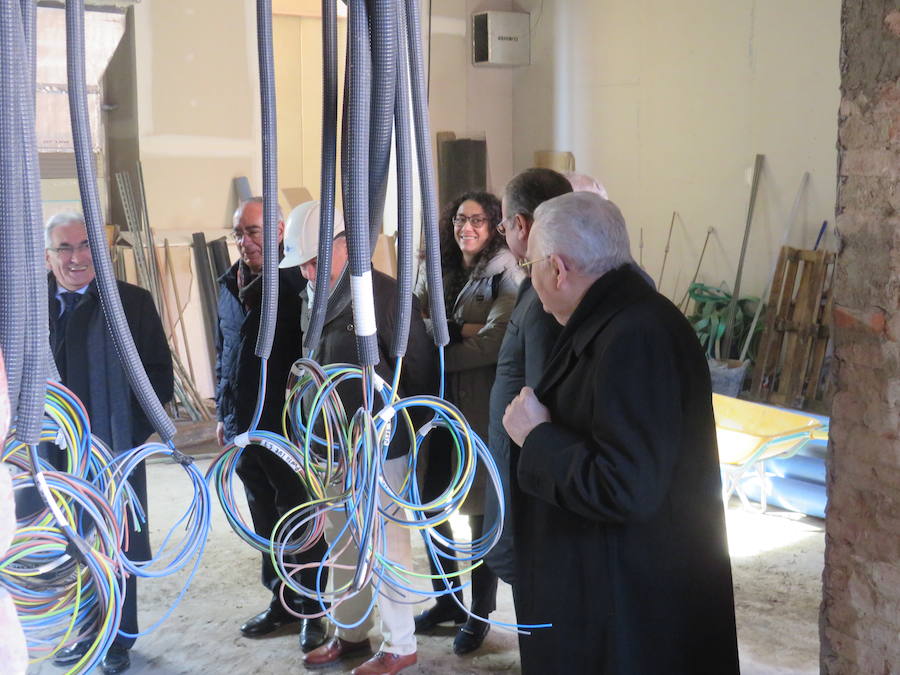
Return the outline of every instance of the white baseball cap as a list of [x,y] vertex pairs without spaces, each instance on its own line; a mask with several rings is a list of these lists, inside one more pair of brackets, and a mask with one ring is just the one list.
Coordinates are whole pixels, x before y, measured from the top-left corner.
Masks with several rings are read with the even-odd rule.
[[[284,245],[284,256],[278,268],[286,268],[298,266],[318,256],[320,213],[320,201],[313,200],[299,205],[292,210],[286,222],[283,241]],[[336,210],[334,216],[334,237],[345,231],[344,220],[341,212]]]

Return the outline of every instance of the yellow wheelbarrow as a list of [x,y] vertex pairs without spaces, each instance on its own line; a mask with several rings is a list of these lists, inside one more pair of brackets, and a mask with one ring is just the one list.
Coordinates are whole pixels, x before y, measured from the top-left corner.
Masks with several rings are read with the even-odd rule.
[[741,484],[746,474],[756,472],[760,482],[760,512],[766,512],[765,460],[775,458],[789,458],[796,454],[809,442],[815,440],[827,440],[829,427],[818,418],[799,412],[786,410],[713,393],[713,398],[720,463],[722,469],[723,497],[726,505],[732,494],[737,494],[746,510],[754,510]]

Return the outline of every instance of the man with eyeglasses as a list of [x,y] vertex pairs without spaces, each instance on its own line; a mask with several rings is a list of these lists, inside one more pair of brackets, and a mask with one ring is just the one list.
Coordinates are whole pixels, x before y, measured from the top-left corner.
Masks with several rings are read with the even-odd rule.
[[524,526],[515,528],[517,580],[515,588],[517,619],[522,624],[549,623],[553,628],[536,630],[519,640],[523,674],[557,672],[589,675],[624,675],[658,673],[670,675],[736,675],[739,671],[733,594],[708,366],[699,341],[685,316],[635,269],[624,219],[616,205],[593,193],[577,192],[548,200],[536,209],[527,248],[533,286],[544,309],[562,326],[537,387],[525,386],[506,409],[502,424],[519,450],[512,479],[517,522]]
[[[518,450],[512,443],[501,422],[506,407],[525,385],[536,386],[543,372],[545,360],[561,329],[554,319],[544,311],[530,281],[527,277],[522,283],[499,351],[496,376],[490,396],[489,448],[494,457],[503,483],[505,502],[503,532],[500,540],[484,559],[494,572],[506,582],[515,585],[515,557],[513,548],[514,506],[511,500],[510,471]],[[501,198],[503,219],[497,226],[499,232],[505,236],[509,248],[519,261],[522,268],[529,274],[534,261],[526,260],[527,244],[533,222],[533,211],[544,201],[572,191],[571,183],[561,174],[546,168],[530,168],[517,175],[507,185]],[[495,492],[488,488],[485,495],[485,531],[489,531],[490,523],[498,518],[499,511]]]
[[[254,197],[239,204],[234,214],[231,234],[241,258],[219,280],[216,375],[217,439],[222,447],[248,430],[255,413],[260,385],[260,359],[254,354],[262,313],[264,204],[262,197]],[[257,428],[281,434],[285,388],[292,363],[301,356],[300,297],[306,286],[297,266],[279,269],[277,316],[271,353],[267,361],[265,398]],[[300,480],[279,457],[261,446],[250,445],[243,449],[236,470],[244,486],[255,533],[266,539],[271,538],[275,524],[288,511],[307,500],[307,493]],[[269,605],[261,612],[247,620],[239,629],[246,638],[258,638],[299,623],[299,642],[303,652],[311,651],[325,641],[325,625],[321,619],[299,619],[283,607],[279,594],[282,585],[268,553],[261,553],[261,580],[271,594]],[[296,613],[313,614],[319,610],[316,602],[284,588],[285,603]],[[295,556],[285,556],[292,564],[320,561],[326,552],[323,541],[311,549]],[[298,575],[300,583],[308,587],[315,587],[317,570],[309,567]],[[284,223],[279,209],[277,231],[280,261]]]
[[[45,252],[47,265],[51,273],[49,281],[49,326],[52,351],[62,383],[76,394],[85,405],[91,422],[91,433],[106,443],[115,455],[143,444],[154,431],[132,391],[105,322],[95,279],[95,271],[83,215],[76,212],[64,212],[51,217],[45,227]],[[117,284],[123,308],[138,354],[156,393],[162,403],[170,401],[173,394],[172,362],[165,334],[151,296],[146,290],[119,280]],[[119,634],[101,662],[102,671],[108,675],[123,672],[131,666],[129,652],[136,639]],[[120,631],[130,634],[138,633],[136,583],[134,575],[127,578]],[[132,560],[145,560],[151,557],[148,526],[144,523],[140,529],[131,527],[127,552]],[[70,667],[83,657],[93,641],[88,638],[58,652],[54,659],[56,665]],[[145,468],[142,462],[128,479],[147,514],[147,493]]]

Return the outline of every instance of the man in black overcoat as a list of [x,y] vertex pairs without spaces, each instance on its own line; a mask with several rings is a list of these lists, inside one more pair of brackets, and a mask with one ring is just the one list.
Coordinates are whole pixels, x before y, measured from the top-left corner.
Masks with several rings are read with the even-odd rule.
[[[241,257],[219,280],[216,375],[217,437],[221,446],[248,430],[255,412],[260,384],[261,359],[254,354],[262,314],[263,200],[259,196],[240,203],[234,215],[232,235]],[[301,356],[300,295],[306,284],[297,267],[279,269],[277,312],[273,343],[267,366],[267,385],[261,415],[256,428],[281,434],[285,389],[291,366]],[[244,486],[255,532],[263,538],[271,538],[274,526],[283,515],[309,498],[300,478],[275,454],[258,445],[249,445],[242,451],[236,470]],[[283,607],[279,595],[282,583],[267,552],[261,554],[261,581],[271,594],[268,607],[248,620],[239,628],[245,637],[260,638],[299,621]],[[325,625],[321,619],[304,619],[299,622],[299,642],[302,651],[309,652],[325,641]],[[317,602],[285,588],[285,601],[298,613],[313,614],[318,611]],[[290,558],[290,562],[303,563],[321,560],[325,552],[324,540],[315,546]],[[316,569],[308,568],[299,573],[299,581],[310,588],[316,586]],[[284,224],[279,217],[278,242],[282,240]],[[323,571],[323,584],[328,575]]]
[[[132,391],[106,325],[95,278],[95,271],[83,216],[75,212],[65,212],[52,217],[45,227],[46,261],[52,274],[49,280],[49,331],[52,351],[62,383],[76,394],[85,406],[91,422],[91,433],[107,444],[115,456],[145,443],[153,429]],[[138,354],[156,394],[164,404],[171,400],[174,386],[171,355],[160,319],[150,294],[142,288],[120,281],[117,285],[123,308]],[[110,675],[128,670],[130,664],[129,651],[136,639],[119,634],[101,662],[103,672]],[[127,578],[120,631],[132,635],[138,633],[136,582],[134,575]],[[134,561],[151,559],[149,528],[145,522],[140,529],[131,526],[127,554]],[[82,641],[57,653],[53,663],[67,668],[80,660],[92,641]],[[147,488],[143,461],[128,478],[143,509],[147,514]]]
[[526,261],[543,308],[563,326],[536,391],[526,386],[507,408],[503,425],[520,450],[512,474],[517,570],[515,591],[518,623],[552,623],[519,639],[523,673],[569,673],[629,675],[729,675],[739,672],[730,561],[728,557],[709,375],[701,348],[686,318],[633,269],[624,219],[615,205],[592,193],[572,193],[547,201],[537,209]]

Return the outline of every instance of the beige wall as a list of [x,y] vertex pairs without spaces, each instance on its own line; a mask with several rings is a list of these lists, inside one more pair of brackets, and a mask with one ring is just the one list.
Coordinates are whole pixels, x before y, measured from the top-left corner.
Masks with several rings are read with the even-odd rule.
[[[273,22],[273,49],[275,56],[275,67],[277,102],[278,157],[279,188],[306,187],[315,200],[320,197],[321,183],[322,106],[323,88],[322,25],[319,6],[314,13],[311,7],[301,15],[297,13],[276,15]],[[341,109],[345,55],[346,21],[338,20],[338,63],[339,73],[338,96],[338,114]],[[336,196],[340,204],[340,152],[337,148],[338,166]]]
[[156,228],[197,230],[230,226],[230,217],[235,205],[231,180],[235,177],[248,175],[254,188],[260,189],[259,92],[255,34],[254,3],[249,0],[222,2],[215,0],[192,0],[188,2],[145,0],[135,6],[135,48],[139,141],[152,222]]
[[679,212],[661,291],[680,299],[693,272],[708,226],[717,228],[700,275],[705,283],[734,282],[749,195],[749,177],[755,153],[767,155],[745,267],[744,292],[760,293],[766,283],[803,171],[812,175],[791,240],[792,244],[811,248],[822,220],[834,220],[840,5],[839,0],[744,0],[733,2],[686,0],[677,3],[646,0],[521,0],[522,9],[533,11],[532,66],[514,71],[513,140],[515,169],[530,166],[534,150],[557,149],[574,151],[579,170],[599,177],[622,208],[631,231],[635,259],[640,227],[644,227],[644,264],[655,278],[659,275],[671,212]]

